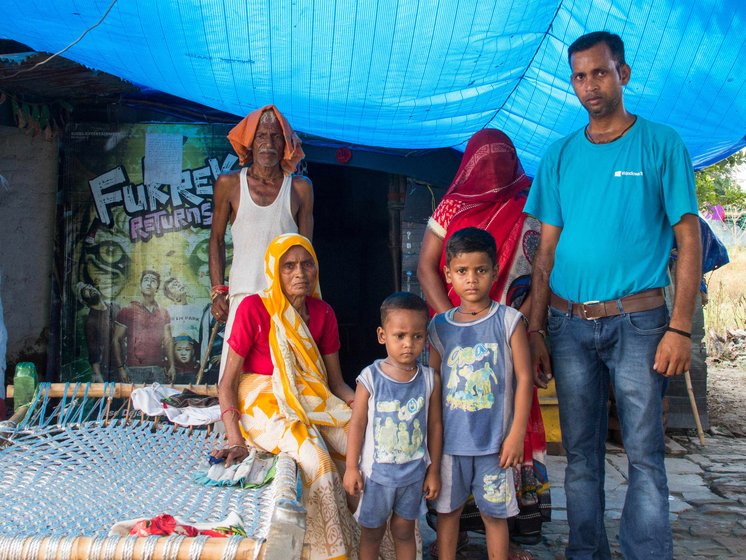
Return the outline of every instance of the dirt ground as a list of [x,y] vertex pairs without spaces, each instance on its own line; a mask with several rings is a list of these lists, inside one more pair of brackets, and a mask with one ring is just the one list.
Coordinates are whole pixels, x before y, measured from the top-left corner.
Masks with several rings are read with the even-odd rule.
[[746,365],[743,361],[735,363],[731,362],[712,363],[708,361],[707,393],[710,424],[713,431],[724,430],[738,437],[746,437]]

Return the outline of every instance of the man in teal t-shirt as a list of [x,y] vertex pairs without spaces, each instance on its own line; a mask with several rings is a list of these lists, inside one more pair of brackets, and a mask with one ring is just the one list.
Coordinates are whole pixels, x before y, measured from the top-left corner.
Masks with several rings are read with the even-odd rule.
[[[544,388],[552,374],[556,380],[563,445],[568,457],[565,485],[570,533],[566,554],[567,559],[607,559],[611,557],[604,524],[604,463],[609,383],[613,384],[629,466],[629,485],[618,535],[625,558],[672,558],[672,539],[669,518],[662,408],[667,378],[684,372],[689,367],[691,321],[701,273],[700,242],[693,172],[688,153],[676,131],[629,113],[624,107],[623,88],[630,80],[631,70],[624,60],[624,44],[618,35],[598,31],[579,38],[568,50],[573,90],[589,115],[589,124],[552,145],[542,159],[524,210],[542,222],[540,246],[534,261],[529,336],[536,383]],[[673,308],[670,320],[661,289],[669,283],[667,266],[674,239],[679,250]],[[543,337],[548,333],[552,351],[551,360]]]

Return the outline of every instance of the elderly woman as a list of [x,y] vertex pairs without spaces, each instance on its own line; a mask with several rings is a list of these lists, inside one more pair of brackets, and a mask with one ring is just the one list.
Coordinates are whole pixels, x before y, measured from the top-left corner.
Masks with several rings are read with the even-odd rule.
[[354,552],[355,523],[347,507],[340,476],[346,447],[346,427],[350,418],[354,391],[343,381],[338,355],[340,345],[336,318],[331,307],[320,299],[317,258],[310,242],[299,234],[287,234],[276,238],[270,243],[265,256],[265,270],[269,288],[263,292],[246,297],[238,307],[232,332],[227,342],[230,346],[225,373],[219,384],[219,398],[229,446],[216,454],[226,458],[227,465],[243,460],[248,454],[248,445],[273,453],[286,452],[296,460],[302,473],[303,501],[308,513],[305,543],[315,559],[345,557]]
[[[428,303],[436,314],[459,305],[460,299],[445,279],[444,272],[446,243],[452,234],[465,227],[477,227],[489,231],[497,241],[498,277],[490,292],[491,299],[515,308],[527,315],[530,302],[531,261],[538,246],[539,223],[523,214],[523,210],[531,182],[524,172],[513,144],[506,134],[496,129],[483,129],[473,135],[468,143],[460,166],[452,184],[430,219],[423,239],[417,274]],[[510,536],[512,540],[532,545],[540,540],[542,522],[549,520],[550,510],[549,486],[545,464],[546,441],[537,396],[535,391],[524,447],[524,462],[520,470],[518,500],[520,511],[517,517],[510,520]],[[531,555],[514,547],[511,551],[511,558],[524,560]]]

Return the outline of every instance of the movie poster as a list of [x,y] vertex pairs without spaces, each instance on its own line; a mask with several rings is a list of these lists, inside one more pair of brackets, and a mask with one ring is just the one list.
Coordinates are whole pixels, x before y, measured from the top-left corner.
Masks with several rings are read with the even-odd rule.
[[[113,126],[78,125],[69,131],[65,142],[63,193],[64,201],[65,262],[61,343],[61,380],[66,381],[106,381],[195,383],[202,359],[206,364],[202,382],[216,382],[222,335],[209,340],[214,325],[210,314],[208,252],[213,186],[219,175],[239,168],[237,159],[226,137],[228,126],[189,124],[137,124]],[[231,261],[230,240],[228,236],[226,263]]]

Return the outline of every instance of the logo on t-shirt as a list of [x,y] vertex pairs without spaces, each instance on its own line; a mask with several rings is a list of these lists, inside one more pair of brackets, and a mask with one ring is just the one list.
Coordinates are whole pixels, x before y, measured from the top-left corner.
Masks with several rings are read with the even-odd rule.
[[644,173],[642,172],[644,171],[624,171],[618,170],[614,172],[614,177],[623,177],[627,176],[638,177],[642,177]]

